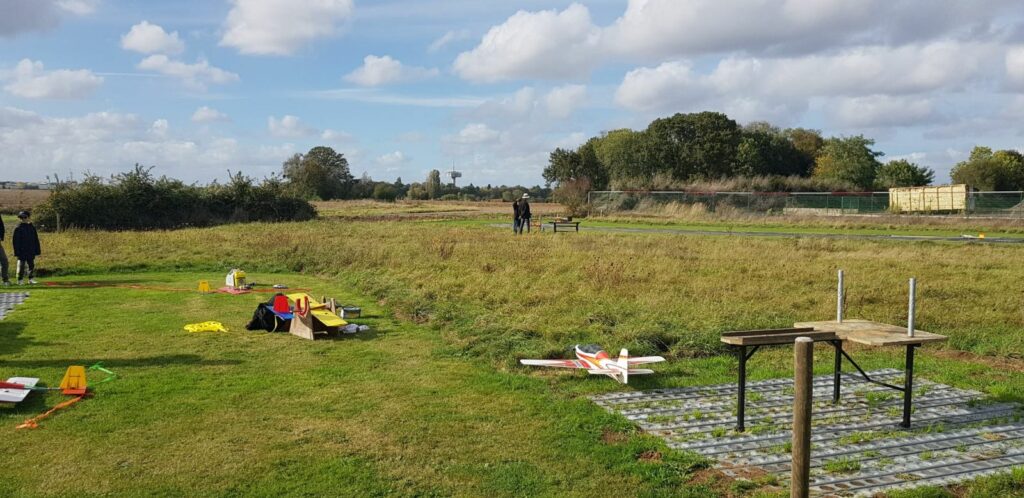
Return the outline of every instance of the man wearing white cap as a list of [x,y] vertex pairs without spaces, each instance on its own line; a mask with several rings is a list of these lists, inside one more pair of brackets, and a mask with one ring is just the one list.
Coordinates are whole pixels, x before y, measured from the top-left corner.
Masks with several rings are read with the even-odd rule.
[[520,233],[522,233],[522,229],[524,225],[528,234],[530,231],[531,214],[529,202],[528,201],[529,197],[529,193],[524,193],[519,207],[521,224],[520,227]]

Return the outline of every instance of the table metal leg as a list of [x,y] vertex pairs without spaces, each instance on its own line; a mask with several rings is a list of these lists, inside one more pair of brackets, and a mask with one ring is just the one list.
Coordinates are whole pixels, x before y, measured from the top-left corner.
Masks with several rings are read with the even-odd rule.
[[746,367],[747,355],[746,346],[739,346],[738,351],[739,364],[737,408],[737,419],[736,432],[742,432],[745,430],[745,399],[746,377]]
[[838,404],[840,400],[841,392],[842,353],[842,341],[833,341],[834,351],[834,367],[833,390],[833,404]]
[[901,425],[904,428],[911,428],[911,423],[912,404],[913,388],[914,366],[914,354],[917,344],[910,344],[906,346],[905,377],[904,387],[903,418]]

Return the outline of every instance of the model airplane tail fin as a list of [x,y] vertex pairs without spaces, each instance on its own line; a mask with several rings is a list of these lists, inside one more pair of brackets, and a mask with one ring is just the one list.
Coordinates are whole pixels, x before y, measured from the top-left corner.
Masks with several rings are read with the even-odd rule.
[[629,354],[627,349],[623,348],[620,352],[617,363],[622,369],[622,384],[628,384],[629,366]]

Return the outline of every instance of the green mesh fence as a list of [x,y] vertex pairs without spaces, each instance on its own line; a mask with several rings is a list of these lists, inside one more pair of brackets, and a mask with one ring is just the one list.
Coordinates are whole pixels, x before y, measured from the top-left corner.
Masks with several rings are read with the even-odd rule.
[[[591,212],[598,215],[635,213],[670,214],[726,211],[770,215],[854,215],[891,214],[889,192],[835,192],[829,193],[807,192],[677,192],[655,191],[592,191],[588,196]],[[1024,217],[1024,192],[971,192],[968,197],[965,210],[903,213],[917,215],[949,215],[1007,217]]]

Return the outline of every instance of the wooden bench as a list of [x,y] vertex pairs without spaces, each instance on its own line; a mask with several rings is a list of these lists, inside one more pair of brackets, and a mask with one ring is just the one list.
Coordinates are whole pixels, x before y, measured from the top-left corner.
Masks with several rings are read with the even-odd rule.
[[[557,217],[553,219],[543,223],[551,226],[553,232],[557,233],[561,227],[563,232],[571,230],[577,232],[579,231],[579,226],[580,222],[574,221],[570,218]],[[544,228],[542,225],[541,229],[543,232]]]

